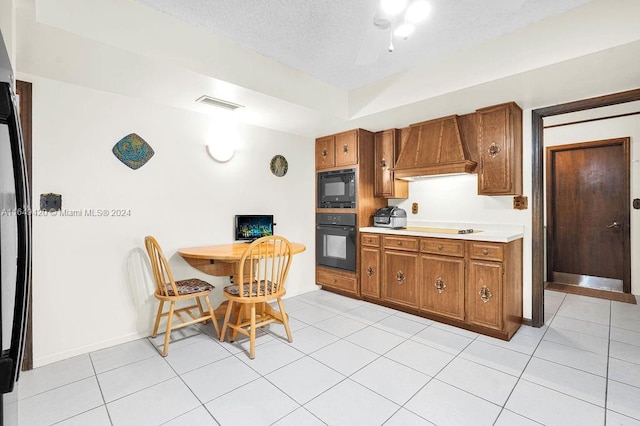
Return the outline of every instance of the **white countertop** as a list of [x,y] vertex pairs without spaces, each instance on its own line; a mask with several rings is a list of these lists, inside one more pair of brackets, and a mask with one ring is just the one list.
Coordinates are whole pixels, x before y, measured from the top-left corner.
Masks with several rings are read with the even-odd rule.
[[500,242],[504,243],[523,238],[524,234],[524,227],[520,225],[502,225],[498,224],[468,223],[421,222],[416,221],[407,223],[407,228],[428,228],[457,229],[473,229],[474,233],[459,234],[447,232],[431,232],[419,230],[399,229],[394,229],[379,227],[365,227],[359,228],[359,232],[366,232],[395,235],[405,235],[426,237],[445,238],[461,240]]

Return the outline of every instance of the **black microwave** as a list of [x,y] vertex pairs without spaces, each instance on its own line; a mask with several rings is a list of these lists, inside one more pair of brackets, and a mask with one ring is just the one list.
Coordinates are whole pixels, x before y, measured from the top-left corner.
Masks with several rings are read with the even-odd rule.
[[356,208],[356,169],[345,169],[343,170],[337,170],[321,172],[317,172],[317,204],[318,208]]

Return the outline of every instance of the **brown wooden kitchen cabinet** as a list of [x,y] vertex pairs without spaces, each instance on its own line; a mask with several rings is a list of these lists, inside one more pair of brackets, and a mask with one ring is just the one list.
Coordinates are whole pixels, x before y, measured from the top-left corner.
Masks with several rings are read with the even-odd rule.
[[418,271],[419,261],[418,247],[419,249],[419,239],[416,237],[411,237],[383,236],[383,264],[382,287],[382,299],[386,301],[414,308],[418,308],[418,289],[419,275]]
[[351,272],[333,268],[321,267],[317,266],[316,269],[316,284],[336,290],[342,293],[347,293],[356,297],[360,296],[359,288],[356,274]]
[[397,129],[390,129],[375,134],[375,144],[374,142],[375,156],[374,166],[375,168],[375,185],[374,194],[377,197],[390,198],[408,198],[408,181],[395,179],[393,169],[401,148],[402,138],[401,130]]
[[509,341],[522,323],[522,239],[506,243],[462,240],[447,238],[420,237],[398,234],[382,234],[365,232],[361,234],[361,263],[360,288],[362,297],[374,303],[378,303],[432,319]]
[[468,255],[466,299],[467,305],[467,316],[466,321],[470,324],[494,330],[500,333],[499,337],[510,339],[522,323],[522,238],[508,243],[496,243],[472,241],[467,241],[467,249]]
[[316,163],[316,169],[324,169],[338,167],[349,166],[358,164],[358,130],[352,130],[341,133],[327,136],[316,139],[316,149],[315,153]]
[[381,264],[380,255],[380,235],[364,233],[361,236],[361,260],[360,269],[361,273],[360,286],[361,295],[380,299]]
[[478,177],[478,195],[522,195],[522,111],[518,105],[512,102],[480,109],[476,111],[478,128],[478,154],[479,158]]
[[462,321],[465,319],[465,274],[464,241],[429,238],[421,238],[420,270],[420,309],[429,312]]

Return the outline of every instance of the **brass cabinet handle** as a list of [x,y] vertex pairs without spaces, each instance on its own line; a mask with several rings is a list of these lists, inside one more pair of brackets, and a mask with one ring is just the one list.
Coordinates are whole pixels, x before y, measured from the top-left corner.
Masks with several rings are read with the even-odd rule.
[[328,155],[328,151],[325,149],[327,148],[323,149],[321,154],[324,158],[325,157]]
[[500,153],[501,149],[495,142],[491,144],[488,149],[488,153],[491,158],[494,158]]
[[435,286],[439,294],[441,294],[447,286],[442,278],[443,277],[438,277],[435,282]]
[[367,273],[368,277],[371,277],[374,273],[375,272],[373,268],[371,267],[373,266],[369,266],[367,269]]
[[487,249],[483,249],[482,253],[485,255],[488,255],[489,254],[489,250]]
[[397,244],[398,246],[402,246],[402,241],[398,241]]
[[439,245],[437,246],[438,250],[441,250],[439,251],[443,250],[443,246],[442,245]]
[[349,148],[348,144],[344,144],[343,149],[343,153],[345,154],[349,152]]
[[484,284],[480,291],[479,290],[480,299],[481,299],[483,303],[487,303],[489,301],[492,296],[492,294],[490,290]]
[[387,166],[386,160],[383,158],[382,157],[380,164],[380,165],[382,168],[386,168]]
[[399,285],[403,285],[405,282],[405,275],[402,271],[398,271],[396,275],[396,278]]

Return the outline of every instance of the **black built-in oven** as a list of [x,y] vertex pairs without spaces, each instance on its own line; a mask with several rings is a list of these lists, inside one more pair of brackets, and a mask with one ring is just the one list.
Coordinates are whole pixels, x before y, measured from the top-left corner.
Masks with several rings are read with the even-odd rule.
[[317,213],[316,240],[316,253],[317,265],[337,268],[349,271],[356,271],[356,214],[342,213]]
[[344,169],[340,170],[325,171],[317,173],[317,208],[356,208],[356,169]]

